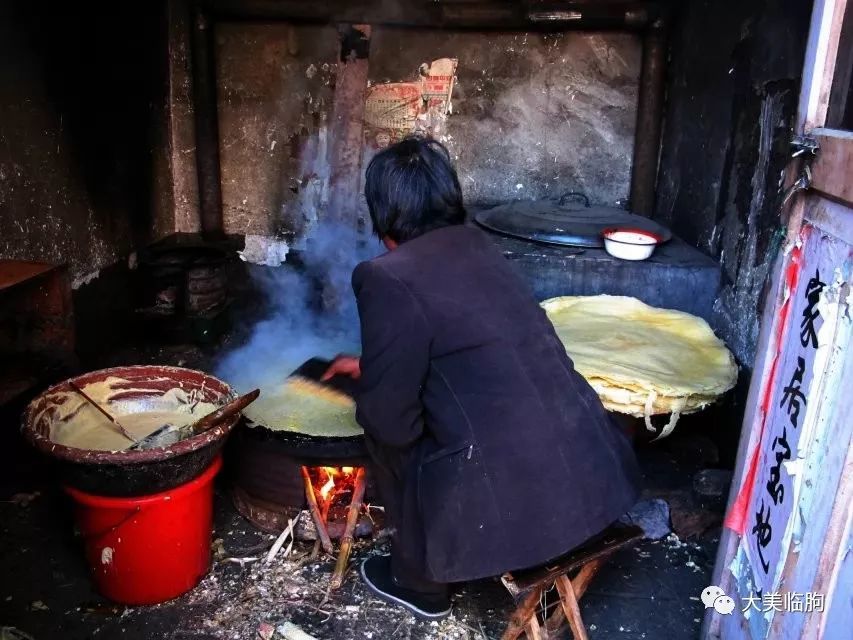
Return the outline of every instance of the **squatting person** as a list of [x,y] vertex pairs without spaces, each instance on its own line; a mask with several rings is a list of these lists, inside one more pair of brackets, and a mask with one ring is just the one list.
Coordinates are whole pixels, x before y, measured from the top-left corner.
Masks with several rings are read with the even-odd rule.
[[433,139],[409,138],[379,153],[367,167],[365,193],[374,229],[389,252],[355,267],[352,280],[360,317],[362,357],[339,356],[325,375],[349,375],[358,379],[357,419],[365,431],[386,516],[394,531],[390,556],[370,556],[360,568],[370,590],[424,618],[438,619],[450,614],[448,583],[482,578],[541,564],[566,552],[606,528],[632,506],[638,494],[639,473],[630,444],[605,411],[595,392],[577,372],[549,321],[529,291],[484,231],[464,225],[466,215],[458,179],[445,148]]

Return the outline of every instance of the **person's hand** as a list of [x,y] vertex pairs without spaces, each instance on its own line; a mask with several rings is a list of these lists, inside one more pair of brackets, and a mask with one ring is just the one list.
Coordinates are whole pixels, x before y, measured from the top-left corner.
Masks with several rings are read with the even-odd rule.
[[326,381],[338,375],[344,375],[356,380],[361,377],[360,364],[360,359],[354,356],[338,355],[333,361],[321,378],[321,381]]

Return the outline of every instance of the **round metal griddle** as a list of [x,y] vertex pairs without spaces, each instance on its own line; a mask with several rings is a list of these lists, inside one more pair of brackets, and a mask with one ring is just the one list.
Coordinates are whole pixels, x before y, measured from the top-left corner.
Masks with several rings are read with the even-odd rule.
[[343,459],[363,457],[367,455],[363,435],[342,437],[314,436],[278,429],[272,429],[260,424],[253,424],[252,426],[246,425],[239,431],[240,439],[248,441],[263,442],[272,447],[277,451],[295,458],[308,459],[315,461],[331,461]]
[[[351,436],[318,436],[267,427],[262,421],[252,420],[247,416],[248,423],[241,433],[248,440],[266,442],[280,452],[285,453],[295,458],[304,458],[314,460],[329,460],[355,458],[367,455],[363,434]],[[319,380],[332,364],[330,360],[316,357],[308,360],[296,369],[292,375],[300,375],[310,380]],[[355,396],[356,384],[350,377],[338,375],[323,384],[351,397]]]
[[654,233],[662,238],[663,243],[673,238],[671,232],[651,219],[618,208],[571,203],[561,204],[562,200],[516,201],[479,211],[474,216],[475,222],[487,230],[504,235],[530,241],[554,245],[580,247],[603,247],[602,231],[615,227],[631,228]]

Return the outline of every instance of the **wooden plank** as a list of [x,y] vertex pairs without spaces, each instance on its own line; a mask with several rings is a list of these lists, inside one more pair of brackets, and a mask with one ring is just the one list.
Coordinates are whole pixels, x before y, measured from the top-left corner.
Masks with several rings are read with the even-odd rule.
[[[839,505],[837,495],[845,496],[845,486],[853,481],[849,473],[845,476],[845,465],[849,463],[853,441],[853,413],[847,400],[853,395],[853,359],[848,357],[853,332],[847,314],[847,305],[843,302],[845,294],[842,286],[835,295],[842,299],[834,338],[825,346],[834,345],[823,366],[826,372],[822,384],[823,390],[811,401],[812,395],[810,390],[807,419],[813,412],[816,418],[812,440],[801,472],[803,478],[797,508],[799,523],[799,544],[792,545],[784,564],[781,583],[784,591],[798,594],[821,593],[828,599],[832,595],[818,590],[832,587],[832,574],[840,568],[830,559],[838,557],[838,546],[845,544],[838,523],[847,521],[848,513],[834,511]],[[813,612],[818,618],[809,623],[810,614],[785,610],[774,614],[768,636],[780,640],[794,640],[820,636],[806,633],[804,624],[821,625],[824,612]],[[850,246],[830,236],[823,236],[814,229],[811,237],[819,239],[837,257],[829,262],[837,264],[850,279]],[[826,276],[828,284],[835,278],[829,271]],[[849,511],[850,498],[842,497],[847,503]],[[853,225],[852,218],[847,223]]]
[[844,16],[844,21],[841,28],[840,42],[836,59],[835,70],[825,126],[843,128],[849,124],[842,124],[845,112],[852,113],[848,110],[848,106],[853,106],[851,90],[853,82],[853,46],[853,11],[847,11]]
[[60,267],[54,265],[45,263],[4,259],[0,261],[0,291],[8,289],[49,272]]
[[[847,0],[815,0],[805,60],[796,131],[801,134],[824,124],[834,70],[842,21]],[[729,511],[742,488],[748,467],[760,438],[761,409],[759,400],[762,390],[768,382],[777,348],[778,310],[783,292],[787,256],[782,253],[773,269],[773,284],[762,314],[759,347],[740,439],[733,483],[729,498]],[[810,561],[805,560],[816,555],[815,545],[820,541],[821,516],[806,522],[810,532],[805,542],[811,553],[804,553],[805,547],[789,553],[783,573],[784,591],[802,592],[813,583],[808,578]],[[739,555],[741,538],[735,533],[724,528],[711,583],[717,585],[736,600],[749,594],[739,592],[741,585],[732,573],[732,567]],[[720,616],[707,609],[700,637],[729,640],[751,638],[755,632],[743,616]],[[798,238],[804,218],[813,213],[815,195],[794,198],[788,220],[788,240],[792,243]],[[832,497],[834,493],[828,476],[835,470],[831,458],[823,458],[817,467],[821,470],[815,477],[807,477],[807,484],[814,495]],[[785,635],[770,633],[770,637],[798,638],[798,630],[794,613],[789,615],[789,625],[779,613],[774,622]],[[833,212],[826,211],[820,226],[838,229],[846,210],[840,206]],[[791,171],[786,177],[786,186],[797,178]],[[746,563],[739,571],[751,571]]]
[[528,570],[504,574],[501,579],[504,585],[516,601],[525,594],[528,589],[539,589],[543,586],[550,586],[556,577],[578,569],[583,566],[598,559],[605,559],[621,548],[642,537],[642,530],[635,526],[616,525],[612,526],[569,553],[545,565]]
[[638,30],[643,28],[662,13],[661,3],[639,0],[577,0],[573,2],[551,3],[537,9],[536,4],[509,0],[423,0],[419,2],[372,2],[365,0],[318,0],[311,2],[296,0],[203,0],[204,7],[223,20],[282,20],[321,23],[327,24],[331,22],[411,27],[519,30],[531,30],[542,24],[551,27],[555,25],[571,28],[608,28]]
[[[803,480],[813,486],[814,498],[813,505],[804,515],[809,534],[803,540],[798,553],[790,551],[782,577],[786,591],[803,594],[808,592],[822,593],[828,601],[832,595],[820,590],[827,588],[827,574],[831,575],[842,567],[831,564],[838,559],[839,544],[845,544],[838,534],[838,518],[849,515],[834,511],[836,490],[843,495],[849,511],[849,486],[853,480],[850,474],[850,444],[849,425],[853,424],[853,412],[846,410],[846,425],[842,415],[837,418],[833,427],[824,436],[822,463]],[[814,611],[804,622],[803,614],[784,611],[775,614],[770,630],[770,636],[782,640],[794,640],[821,636],[805,632],[807,628],[814,630],[817,626],[823,626],[823,613]],[[845,430],[847,435],[846,451],[840,452],[841,446],[833,452],[826,444],[843,442]],[[839,476],[844,473],[849,474],[839,484]],[[852,392],[851,385],[847,384],[847,394]],[[853,376],[853,367],[849,367],[849,374]],[[841,457],[846,459],[843,463]]]
[[500,640],[515,640],[526,628],[531,617],[536,615],[536,609],[545,587],[541,587],[530,592],[518,606],[511,616],[507,627]]
[[[778,347],[777,340],[780,317],[778,311],[783,299],[784,275],[787,265],[787,257],[781,251],[772,269],[771,283],[765,302],[761,319],[757,353],[746,404],[731,487],[728,499],[727,512],[731,510],[735,500],[742,490],[745,476],[749,469],[748,465],[759,442],[760,431],[757,427],[761,424],[762,414],[760,399],[764,388],[769,383],[774,357]],[[736,592],[736,584],[729,569],[741,539],[733,530],[723,527],[711,582],[733,597]],[[707,640],[720,638],[721,616],[709,607],[705,612],[700,637]]]
[[809,198],[809,207],[805,214],[805,220],[821,230],[832,235],[848,244],[853,245],[853,224],[849,223],[853,215],[850,208],[830,200],[816,196]]
[[[787,231],[786,239],[788,243],[792,245],[796,242],[803,224],[804,215],[805,215],[807,199],[801,192],[790,198],[787,205],[782,208],[782,218],[785,222]],[[797,162],[789,162],[784,171],[784,190],[787,191],[796,181],[800,179],[801,163]]]
[[812,165],[812,189],[852,207],[853,205],[853,181],[851,177],[853,173],[853,132],[847,131],[824,129],[817,129],[812,133],[820,145],[820,150]]
[[798,113],[797,132],[803,133],[825,124],[843,19],[848,0],[815,0],[807,45]]
[[[849,543],[853,518],[853,442],[848,447],[847,459],[841,474],[841,484],[832,509],[832,516],[825,535],[824,544],[818,563],[817,575],[813,587],[813,592],[823,594],[828,602],[832,603],[836,602],[836,588],[839,583],[839,574],[845,559],[850,554]],[[804,631],[803,637],[823,637],[827,629],[825,612],[809,612]]]
[[825,622],[823,640],[849,640],[850,630],[853,626],[853,581],[853,539],[848,538],[846,555],[838,573],[837,586],[831,603],[827,605],[829,609],[825,618]]
[[535,614],[529,620],[525,632],[528,640],[547,640],[547,634],[543,630]]
[[[585,565],[571,581],[572,587],[576,597],[579,601],[583,596],[592,580],[605,563],[606,558],[600,558]],[[556,634],[565,621],[565,614],[562,607],[557,607],[547,621],[546,626],[549,633]]]
[[579,607],[578,601],[571,582],[566,575],[562,575],[556,579],[555,585],[559,593],[562,606],[575,640],[588,640],[588,638]]

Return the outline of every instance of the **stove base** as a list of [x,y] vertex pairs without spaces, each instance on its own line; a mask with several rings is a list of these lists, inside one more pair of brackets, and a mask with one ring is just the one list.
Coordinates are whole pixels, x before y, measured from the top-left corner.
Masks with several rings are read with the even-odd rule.
[[[312,520],[303,509],[270,503],[254,497],[237,486],[231,489],[231,498],[236,510],[257,528],[271,534],[277,535],[287,528],[291,519],[299,518],[294,526],[295,539],[303,541],[313,541],[317,539],[316,530]],[[364,538],[372,536],[374,532],[380,529],[380,523],[372,516],[361,515],[356,525],[355,538]],[[339,520],[328,523],[327,528],[331,540],[339,540],[343,535],[345,524],[345,520]],[[299,519],[300,512],[307,514]]]

